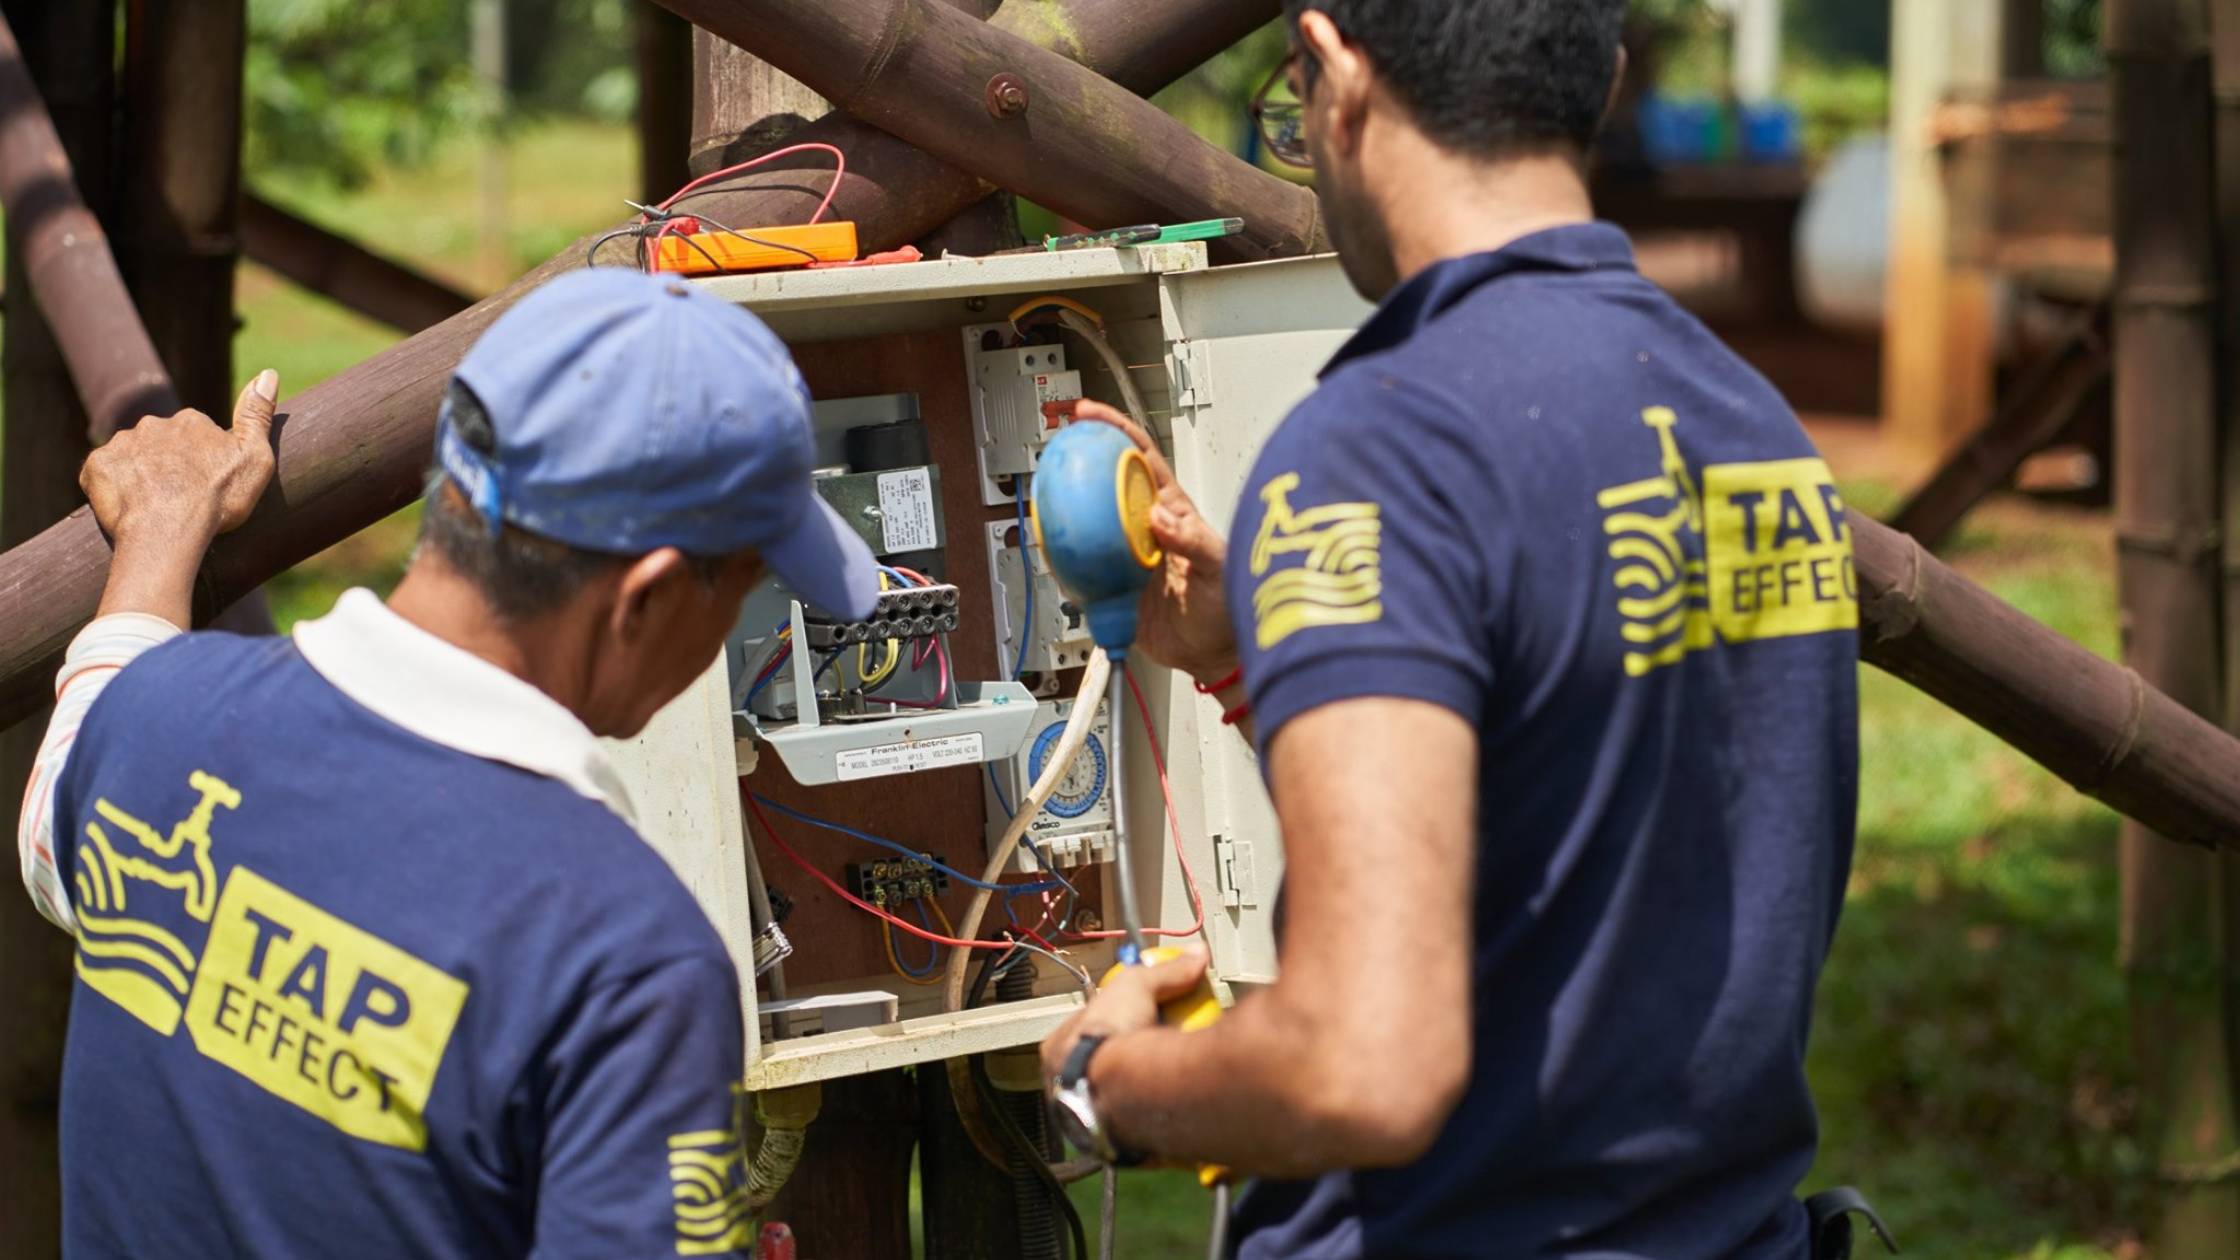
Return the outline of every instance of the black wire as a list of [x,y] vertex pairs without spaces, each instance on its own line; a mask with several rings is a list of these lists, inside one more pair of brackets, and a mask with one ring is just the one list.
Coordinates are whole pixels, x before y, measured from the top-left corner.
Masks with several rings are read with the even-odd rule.
[[638,225],[632,225],[603,234],[591,243],[587,251],[585,264],[588,268],[597,266],[596,257],[600,249],[610,241],[622,236],[639,235],[643,229]]
[[[1078,1212],[1062,1184],[1049,1168],[1047,1153],[1037,1150],[1001,1105],[986,1070],[984,1054],[969,1057],[967,1066],[985,1115],[993,1119],[999,1134],[1049,1192],[1067,1222],[1074,1260],[1090,1260],[1086,1233]],[[996,957],[984,957],[972,984],[965,1007],[969,1010],[977,1007],[998,970]],[[1002,959],[1001,969],[1006,971],[1024,961],[1031,966],[1031,955],[1025,950],[1014,950]]]
[[729,227],[704,215],[696,215],[695,217],[727,234],[765,248],[785,250],[799,254],[811,262],[821,261],[813,252],[791,245],[757,238]]

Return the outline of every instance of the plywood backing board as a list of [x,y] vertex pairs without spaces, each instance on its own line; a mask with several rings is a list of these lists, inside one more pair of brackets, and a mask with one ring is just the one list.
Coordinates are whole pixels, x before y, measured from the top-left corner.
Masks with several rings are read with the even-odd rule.
[[[987,558],[979,542],[981,523],[1013,520],[1011,509],[980,504],[966,367],[957,330],[947,328],[793,347],[812,396],[822,400],[907,392],[918,397],[933,460],[942,468],[942,505],[949,526],[945,578],[960,588],[959,628],[950,638],[953,668],[960,679],[993,679],[1008,672],[996,659]],[[765,756],[743,787],[798,810],[927,852],[960,871],[978,875],[986,863],[984,768],[978,765],[817,787],[795,784],[776,757]],[[894,982],[876,920],[844,902],[778,852],[757,829],[755,842],[766,879],[793,900],[795,908],[785,927],[797,950],[785,968],[790,987],[816,989],[859,980]],[[773,814],[788,844],[827,875],[842,881],[846,862],[878,858],[883,850]],[[962,917],[972,890],[953,884],[941,901],[953,921]],[[898,947],[913,964],[926,956],[928,944],[898,931]],[[1089,906],[1098,906],[1096,888],[1076,877]],[[990,916],[1000,924],[1001,907],[992,906]]]

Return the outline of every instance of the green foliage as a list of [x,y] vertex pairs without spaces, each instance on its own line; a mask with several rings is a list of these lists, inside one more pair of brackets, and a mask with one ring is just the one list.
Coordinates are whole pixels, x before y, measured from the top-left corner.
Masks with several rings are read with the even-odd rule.
[[1786,38],[1794,53],[1835,67],[1855,64],[1888,65],[1892,10],[1887,2],[1863,3],[1858,0],[1785,0]]
[[2101,0],[2047,0],[2046,59],[2049,72],[2060,77],[2086,78],[2099,76],[2105,70],[2105,60],[2100,47]]
[[618,122],[633,115],[635,102],[630,0],[506,0],[506,94],[485,91],[471,65],[470,6],[460,0],[251,0],[245,101],[248,169],[260,173],[306,173],[350,190],[362,186],[376,168],[424,164],[448,136],[478,126],[505,126],[533,116],[586,114]]
[[455,0],[250,0],[245,86],[246,160],[249,171],[288,169],[315,172],[347,188],[362,185],[378,164],[405,165],[423,161],[446,134],[477,116],[479,101],[467,53],[467,8]]

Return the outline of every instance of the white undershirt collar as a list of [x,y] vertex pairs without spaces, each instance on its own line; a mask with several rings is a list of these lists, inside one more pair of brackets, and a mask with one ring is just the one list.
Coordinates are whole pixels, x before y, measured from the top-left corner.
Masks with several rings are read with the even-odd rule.
[[312,668],[351,700],[409,732],[451,749],[557,780],[584,797],[598,802],[635,827],[628,791],[594,734],[566,708],[527,682],[409,622],[362,587],[344,593],[327,616],[295,625],[293,641]]

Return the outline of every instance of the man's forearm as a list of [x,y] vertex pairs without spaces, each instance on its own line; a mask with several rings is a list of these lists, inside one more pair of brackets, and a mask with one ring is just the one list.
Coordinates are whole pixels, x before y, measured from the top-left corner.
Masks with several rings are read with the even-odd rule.
[[142,522],[120,529],[97,616],[132,612],[154,616],[181,628],[191,625],[194,583],[215,532],[205,520],[181,519]]
[[1377,1161],[1378,1119],[1348,1114],[1348,1101],[1369,1092],[1348,1087],[1351,1072],[1341,1038],[1291,1015],[1281,995],[1272,991],[1240,1004],[1215,1026],[1190,1033],[1158,1027],[1114,1038],[1097,1052],[1089,1073],[1098,1108],[1122,1148],[1147,1152],[1162,1162],[1220,1165],[1240,1175],[1298,1178]]

